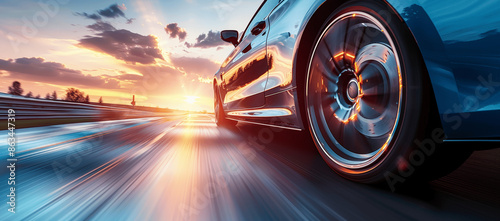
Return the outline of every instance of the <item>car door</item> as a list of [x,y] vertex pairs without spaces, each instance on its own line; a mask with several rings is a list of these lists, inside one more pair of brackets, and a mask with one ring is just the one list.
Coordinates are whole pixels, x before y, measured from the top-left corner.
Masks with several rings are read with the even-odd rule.
[[239,43],[230,55],[224,62],[221,67],[223,71],[221,74],[224,106],[226,110],[234,110],[256,108],[264,105],[265,101],[264,92],[267,80],[268,67],[267,60],[266,41],[269,28],[267,17],[278,4],[279,0],[268,0],[263,2],[243,33]]

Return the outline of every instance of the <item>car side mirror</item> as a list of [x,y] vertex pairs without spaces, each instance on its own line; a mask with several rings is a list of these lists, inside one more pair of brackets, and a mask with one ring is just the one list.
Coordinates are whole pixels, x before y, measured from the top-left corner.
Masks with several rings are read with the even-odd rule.
[[225,31],[221,31],[221,39],[226,42],[232,43],[235,47],[239,44],[238,39],[238,31],[232,30],[223,30]]

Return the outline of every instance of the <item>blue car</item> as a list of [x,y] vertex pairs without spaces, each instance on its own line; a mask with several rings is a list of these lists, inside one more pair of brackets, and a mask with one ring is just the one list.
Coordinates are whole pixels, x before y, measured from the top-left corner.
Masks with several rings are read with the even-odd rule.
[[327,164],[340,175],[355,182],[370,183],[387,182],[391,187],[408,182],[437,178],[450,172],[466,160],[474,149],[497,147],[500,136],[500,7],[496,1],[444,0],[440,1],[412,0],[364,0],[342,1],[267,0],[263,2],[243,33],[232,30],[221,31],[221,39],[236,46],[215,75],[213,83],[216,121],[219,126],[231,126],[243,122],[309,132],[319,152]]

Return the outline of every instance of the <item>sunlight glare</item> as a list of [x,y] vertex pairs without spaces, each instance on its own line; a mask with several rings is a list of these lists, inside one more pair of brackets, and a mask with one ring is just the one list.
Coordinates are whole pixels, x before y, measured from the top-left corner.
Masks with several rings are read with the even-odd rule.
[[184,101],[190,104],[193,104],[197,101],[198,97],[194,96],[185,96],[186,99]]

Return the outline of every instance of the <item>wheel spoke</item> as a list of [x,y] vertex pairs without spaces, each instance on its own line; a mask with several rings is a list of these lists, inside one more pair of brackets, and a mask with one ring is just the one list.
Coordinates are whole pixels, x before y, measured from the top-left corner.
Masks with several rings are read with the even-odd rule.
[[315,57],[313,62],[318,65],[317,67],[319,72],[323,75],[330,81],[335,83],[337,79],[335,78],[337,77],[339,72],[335,64],[331,62],[331,60],[328,54],[322,53],[324,51],[328,51],[323,49],[322,49],[319,54]]
[[[321,96],[322,100],[322,105],[325,107],[329,106],[335,103],[336,103],[335,98],[333,93],[327,92],[323,92]],[[338,108],[338,105],[337,106]]]
[[368,28],[364,27],[363,26],[363,30],[360,37],[359,38],[358,45],[357,43],[356,48],[354,52],[354,53],[356,57],[358,53],[361,48],[361,47],[363,43],[364,38],[366,33],[366,29]]
[[[335,58],[336,67],[338,67],[338,70],[342,70],[342,69],[346,68],[346,64],[343,60],[343,57],[341,57],[345,51],[344,45],[346,34],[345,36],[345,31],[348,27],[345,21],[343,20],[338,22],[335,26],[331,28],[331,31],[326,34],[322,40],[327,48],[329,49],[333,58]],[[342,64],[339,62],[342,61]]]
[[340,110],[340,107],[337,105],[333,105],[332,112],[328,112],[324,113],[326,120],[326,125],[328,125],[327,129],[329,130],[325,131],[334,137],[339,137],[339,133],[342,126],[343,128],[343,124],[341,121],[340,122],[336,116],[337,112],[341,111]]
[[372,96],[383,96],[388,94],[386,90],[384,90],[383,86],[375,84],[370,84],[366,83],[368,84],[363,84],[362,87],[363,97]]
[[388,94],[385,90],[385,83],[378,69],[374,68],[373,67],[372,65],[368,64],[369,65],[364,65],[359,75],[359,77],[361,80],[361,89],[363,96],[384,95]]
[[325,46],[325,47],[328,51],[332,62],[333,63],[335,68],[338,73],[340,73],[342,69],[338,62],[336,61],[334,57],[335,55],[331,50],[330,46],[328,45],[327,41],[322,41]]
[[350,63],[345,59],[349,56],[346,56],[346,53],[348,53],[347,49],[348,45],[348,37],[347,39],[349,32],[351,18],[350,17],[346,19],[347,24],[345,28],[345,34],[343,43],[344,43],[343,47],[344,57],[343,55],[344,66],[349,67]]
[[358,52],[361,48],[366,29],[366,26],[361,22],[356,20],[352,21],[354,19],[349,19],[350,23],[350,25],[349,30],[345,39],[345,52],[350,54],[355,57],[351,57],[347,56],[344,58],[347,59],[352,68],[354,65],[354,60],[355,62],[357,55],[358,57]]
[[344,123],[339,120],[339,118],[338,114],[341,114],[343,118],[343,116],[349,112],[344,111],[341,109],[337,109],[337,110],[330,118],[328,122],[329,133],[331,133],[335,139],[339,142],[343,142],[342,141],[337,139],[341,138],[342,138]]
[[344,127],[343,140],[348,142],[351,143],[353,148],[350,149],[351,152],[360,154],[363,153],[370,153],[374,151],[374,150],[370,148],[371,145],[367,139],[367,137],[362,134],[357,130],[355,126],[355,122],[353,121],[354,122],[350,122]]
[[359,71],[358,69],[358,75],[362,78],[363,82],[363,83],[368,82],[373,82],[373,80],[377,80],[378,79],[373,79],[378,77],[378,71],[369,64],[366,64],[362,66],[361,66]]
[[363,97],[360,102],[361,109],[360,112],[363,116],[371,118],[374,118],[378,116],[384,112],[384,108],[386,108],[380,104],[377,99],[371,99],[367,97]]

